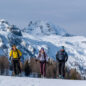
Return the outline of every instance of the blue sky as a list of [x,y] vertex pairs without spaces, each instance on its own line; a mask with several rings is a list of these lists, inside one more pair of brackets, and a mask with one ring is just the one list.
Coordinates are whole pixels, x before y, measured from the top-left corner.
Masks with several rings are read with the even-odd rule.
[[78,35],[82,35],[86,36],[86,0],[0,0],[0,19],[3,18],[4,18],[10,22],[11,24],[15,24],[21,28],[25,27],[27,26],[29,21],[32,20],[46,20],[51,22],[55,24],[60,26],[60,27],[64,28],[70,33]]

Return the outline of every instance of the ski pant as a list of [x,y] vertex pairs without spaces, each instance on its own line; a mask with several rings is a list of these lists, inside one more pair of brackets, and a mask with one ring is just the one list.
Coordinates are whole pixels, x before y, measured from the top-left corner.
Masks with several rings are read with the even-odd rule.
[[13,59],[13,67],[15,75],[19,74],[20,72],[21,74],[20,62],[18,59]]
[[41,75],[46,76],[46,61],[44,61],[42,62],[41,60],[40,65],[40,69]]
[[65,76],[65,62],[59,62],[59,75],[63,76],[64,78]]

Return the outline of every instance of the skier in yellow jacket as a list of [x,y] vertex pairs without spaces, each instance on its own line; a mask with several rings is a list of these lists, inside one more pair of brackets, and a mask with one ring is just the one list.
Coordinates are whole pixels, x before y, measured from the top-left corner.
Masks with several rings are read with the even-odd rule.
[[13,44],[12,49],[9,54],[10,59],[9,57],[10,61],[12,59],[13,66],[14,72],[15,76],[16,75],[21,73],[20,63],[20,59],[22,55],[21,51],[16,48],[16,45],[14,45]]

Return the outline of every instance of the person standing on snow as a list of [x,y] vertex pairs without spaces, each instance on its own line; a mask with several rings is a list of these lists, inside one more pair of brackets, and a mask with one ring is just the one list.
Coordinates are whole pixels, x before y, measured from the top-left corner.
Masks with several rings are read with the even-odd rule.
[[13,44],[12,49],[9,54],[9,58],[10,56],[9,60],[13,59],[12,60],[13,67],[14,71],[15,76],[16,75],[21,73],[20,63],[20,59],[22,55],[21,51],[16,48],[16,45],[14,45]]
[[66,63],[68,59],[68,55],[64,48],[64,47],[63,45],[61,50],[57,52],[56,57],[57,62],[58,60],[59,66],[59,78],[65,78],[65,63]]
[[40,67],[41,77],[45,77],[46,75],[46,67],[47,55],[45,52],[44,48],[40,48],[42,49],[40,50],[37,58],[40,62]]

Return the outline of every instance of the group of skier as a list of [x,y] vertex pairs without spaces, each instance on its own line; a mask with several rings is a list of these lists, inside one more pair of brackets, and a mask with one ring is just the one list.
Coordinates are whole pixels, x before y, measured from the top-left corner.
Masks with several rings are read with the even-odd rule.
[[[20,60],[22,56],[22,55],[21,51],[16,48],[16,45],[13,45],[12,48],[11,52],[10,50],[9,58],[10,56],[9,61],[10,59],[13,65],[14,74],[17,75],[21,74]],[[57,77],[61,78],[65,78],[65,63],[66,63],[68,59],[68,55],[64,48],[64,46],[62,46],[62,47],[56,54],[56,60],[57,60],[59,64],[58,68],[59,66],[59,76]],[[39,50],[38,56],[36,57],[36,61],[39,61],[40,63],[40,69],[41,77],[46,77],[46,64],[48,57],[43,47]]]

